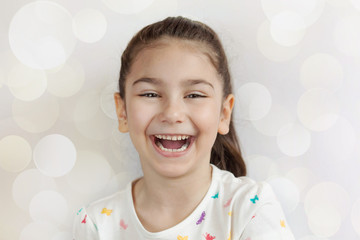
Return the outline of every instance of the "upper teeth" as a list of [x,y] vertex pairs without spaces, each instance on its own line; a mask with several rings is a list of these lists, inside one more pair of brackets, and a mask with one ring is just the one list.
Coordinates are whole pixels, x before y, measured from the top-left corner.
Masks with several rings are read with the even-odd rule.
[[155,135],[156,138],[162,139],[175,141],[180,140],[184,140],[189,138],[189,136],[183,135],[174,136],[166,135]]

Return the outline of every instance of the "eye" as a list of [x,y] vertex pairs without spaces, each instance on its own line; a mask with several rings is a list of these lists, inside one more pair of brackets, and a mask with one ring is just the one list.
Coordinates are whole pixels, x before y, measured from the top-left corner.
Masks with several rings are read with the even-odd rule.
[[195,93],[193,93],[188,95],[184,98],[204,98],[207,96]]
[[150,98],[154,98],[159,97],[159,95],[155,93],[145,93],[138,96],[141,96]]

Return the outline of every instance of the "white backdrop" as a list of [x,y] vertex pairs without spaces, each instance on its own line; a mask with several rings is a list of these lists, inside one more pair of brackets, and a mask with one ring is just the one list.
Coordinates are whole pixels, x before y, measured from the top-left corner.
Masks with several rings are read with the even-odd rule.
[[223,42],[230,62],[236,100],[234,117],[250,177],[268,181],[277,193],[296,238],[302,240],[337,239],[360,239],[360,97],[360,0],[133,0],[56,0],[50,1],[2,0],[0,10],[0,180],[0,239],[71,240],[72,219],[79,206],[111,193],[122,187],[129,181],[141,175],[141,169],[135,152],[127,135],[118,133],[112,96],[116,90],[121,54],[130,38],[143,26],[166,17],[181,15],[205,22],[217,31]]

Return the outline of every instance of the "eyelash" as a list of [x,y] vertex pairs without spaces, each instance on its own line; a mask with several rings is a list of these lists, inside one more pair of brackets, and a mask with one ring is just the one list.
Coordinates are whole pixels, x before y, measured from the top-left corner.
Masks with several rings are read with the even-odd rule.
[[[161,97],[158,94],[154,93],[145,93],[138,96],[150,98]],[[203,95],[194,93],[190,94],[188,94],[188,95],[184,97],[186,98],[204,98],[207,96]]]

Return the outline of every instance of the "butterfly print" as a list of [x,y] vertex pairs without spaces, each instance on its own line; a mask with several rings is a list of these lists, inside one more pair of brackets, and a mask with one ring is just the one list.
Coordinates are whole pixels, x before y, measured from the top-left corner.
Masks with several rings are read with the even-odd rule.
[[82,207],[77,213],[78,216],[79,214],[83,209]]
[[87,224],[86,223],[87,213],[84,218],[81,223]]
[[125,223],[123,219],[121,219],[120,222],[120,227],[125,230],[127,229],[128,225],[126,224]]
[[285,221],[284,220],[280,220],[280,224],[282,228],[283,226],[285,229]]
[[177,238],[177,240],[188,240],[188,236],[183,237],[179,235]]
[[207,233],[205,234],[204,235],[205,239],[208,240],[212,240],[216,238],[215,236],[211,236],[211,235]]
[[206,213],[204,212],[206,211],[203,211],[200,218],[199,219],[196,223],[198,225],[202,223],[204,221]]
[[226,203],[224,206],[224,208],[225,208],[229,206],[230,206],[230,204],[232,200],[232,198],[230,198]]
[[210,197],[214,199],[218,198],[219,194],[219,192],[218,192],[213,196]]
[[253,202],[253,204],[255,204],[257,199],[259,201],[258,195],[254,195],[256,196],[252,199],[249,200]]
[[107,209],[108,208],[103,208],[101,214],[107,214],[105,215],[110,216],[113,210]]

